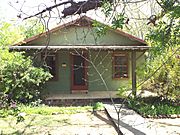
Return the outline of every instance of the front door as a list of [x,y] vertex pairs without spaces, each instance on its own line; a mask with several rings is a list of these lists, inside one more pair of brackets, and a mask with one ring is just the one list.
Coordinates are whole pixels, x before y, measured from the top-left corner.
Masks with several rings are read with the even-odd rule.
[[71,73],[71,85],[72,93],[79,92],[88,92],[87,77],[87,55],[86,53],[76,54],[78,53],[73,53],[71,56],[72,60]]

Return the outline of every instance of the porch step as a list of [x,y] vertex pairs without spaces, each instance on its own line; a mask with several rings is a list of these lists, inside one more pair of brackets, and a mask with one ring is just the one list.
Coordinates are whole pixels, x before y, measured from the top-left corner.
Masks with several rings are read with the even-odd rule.
[[[45,104],[51,106],[83,106],[92,105],[98,102],[102,102],[104,103],[111,102],[111,99],[109,98],[97,98],[95,99],[48,99],[44,101]],[[113,101],[117,103],[121,103],[123,100],[124,99],[118,98],[114,98]]]
[[60,94],[62,93],[56,94],[48,95],[45,100],[45,104],[49,105],[60,106],[74,106],[87,105],[91,105],[95,103],[96,102],[109,102],[112,97],[115,101],[121,101],[121,100],[117,94],[117,91],[92,91],[87,93],[82,93],[64,94]]

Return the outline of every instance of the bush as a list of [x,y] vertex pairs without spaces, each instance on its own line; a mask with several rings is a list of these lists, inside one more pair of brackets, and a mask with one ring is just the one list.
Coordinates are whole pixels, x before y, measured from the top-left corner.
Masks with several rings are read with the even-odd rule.
[[126,98],[128,96],[129,92],[131,93],[132,92],[131,83],[129,82],[128,84],[120,86],[118,90],[118,96],[123,97],[121,98]]
[[93,107],[93,111],[99,110],[103,110],[104,108],[104,104],[102,102],[98,102],[94,104]]
[[[153,60],[146,64],[148,69],[146,74],[155,72],[156,69],[162,65],[163,65],[160,70],[153,75],[145,84],[143,87],[143,89],[147,89],[157,93],[158,95],[167,99],[179,99],[180,97],[180,60],[178,57],[180,53],[180,51],[176,51],[178,52],[174,55],[173,56],[174,51],[170,51],[169,49],[169,51],[162,55],[158,56]],[[178,48],[174,48],[175,51]],[[165,60],[169,59],[168,60],[168,61]],[[163,62],[167,61],[166,62],[166,63]]]
[[176,114],[180,114],[180,108],[179,104],[178,104],[175,102],[163,99],[159,97],[150,97],[146,99],[145,98],[143,99],[129,99],[128,102],[128,107],[132,108],[133,109],[140,114],[145,117],[152,116],[156,116],[167,115],[165,116]]
[[44,69],[40,68],[34,67],[30,57],[26,57],[20,52],[8,52],[10,51],[4,49],[0,49],[0,64],[1,62],[0,69],[0,75],[1,79],[0,84],[0,88],[2,92],[8,95],[8,102],[10,102],[10,100],[17,101],[15,102],[27,103],[35,100],[40,97],[40,93],[43,87],[43,84],[51,78],[51,76],[49,72],[44,71]]

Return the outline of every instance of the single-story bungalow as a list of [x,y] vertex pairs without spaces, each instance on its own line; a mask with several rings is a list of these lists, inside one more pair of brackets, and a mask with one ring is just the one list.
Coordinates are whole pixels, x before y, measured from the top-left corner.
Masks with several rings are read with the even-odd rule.
[[104,91],[108,90],[113,91],[117,91],[121,86],[125,86],[131,83],[135,95],[136,88],[136,66],[141,64],[144,60],[144,52],[150,48],[145,41],[134,36],[126,33],[118,29],[113,29],[108,26],[106,32],[101,36],[98,35],[98,30],[102,28],[93,27],[94,20],[86,16],[84,16],[71,22],[56,27],[52,29],[47,32],[34,36],[21,42],[16,45],[10,47],[11,49],[20,50],[24,50],[27,52],[37,52],[38,58],[41,61],[43,61],[45,56],[45,62],[49,68],[50,72],[54,77],[46,83],[46,91],[50,94],[63,94],[82,93],[86,93],[98,91]]

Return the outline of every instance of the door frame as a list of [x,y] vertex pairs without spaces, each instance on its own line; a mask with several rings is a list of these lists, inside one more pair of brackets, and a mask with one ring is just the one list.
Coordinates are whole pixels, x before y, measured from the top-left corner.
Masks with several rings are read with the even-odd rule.
[[[74,64],[73,63],[74,63],[74,55],[73,54],[77,54],[78,55],[77,52],[74,52],[74,51],[70,53],[70,58],[71,58],[71,60],[70,59],[71,62],[70,65],[72,66],[70,68],[72,68],[70,69],[71,70],[71,77],[70,78],[71,79],[71,93],[87,93],[88,92],[88,76],[87,76],[87,72],[88,72],[87,66],[88,67],[88,61],[86,59],[88,59],[88,54],[87,51],[82,51],[82,50],[79,53],[83,52],[83,57],[86,57],[82,59],[84,60],[84,66],[85,66],[85,69],[84,69],[84,76],[86,81],[85,81],[85,85],[74,85],[74,70],[73,69],[74,69]],[[71,53],[73,53],[72,55]]]

